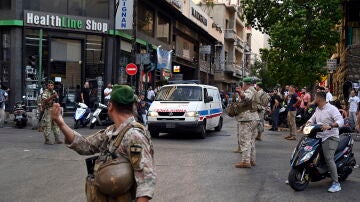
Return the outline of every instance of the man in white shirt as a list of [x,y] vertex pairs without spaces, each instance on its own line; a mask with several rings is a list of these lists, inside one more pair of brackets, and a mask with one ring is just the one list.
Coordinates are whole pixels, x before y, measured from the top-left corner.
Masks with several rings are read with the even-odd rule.
[[107,86],[108,87],[104,89],[104,96],[105,104],[107,105],[111,97],[112,87],[112,85],[110,81]]
[[149,101],[153,101],[154,97],[155,99],[155,94],[154,89],[153,91],[151,86],[150,86],[147,93],[147,98]]
[[326,102],[332,102],[333,101],[333,97],[329,89],[330,88],[325,88],[326,96]]
[[323,132],[319,132],[316,137],[322,139],[322,147],[324,158],[330,172],[332,180],[332,184],[328,190],[330,192],[337,192],[341,190],[340,184],[338,180],[338,176],[337,169],[334,158],[334,155],[339,143],[339,130],[338,128],[344,126],[344,120],[339,111],[334,105],[332,105],[326,101],[326,92],[317,92],[315,95],[315,101],[318,106],[315,112],[308,122],[312,125],[315,124],[321,124]]
[[8,96],[8,95],[6,91],[2,89],[2,85],[0,83],[0,128],[3,128],[4,127],[5,115],[5,101],[7,100]]
[[351,122],[355,127],[355,125],[357,122],[357,116],[356,114],[358,110],[358,105],[360,101],[359,97],[355,95],[357,94],[355,92],[353,89],[350,94],[350,97],[348,101],[349,103],[349,118]]

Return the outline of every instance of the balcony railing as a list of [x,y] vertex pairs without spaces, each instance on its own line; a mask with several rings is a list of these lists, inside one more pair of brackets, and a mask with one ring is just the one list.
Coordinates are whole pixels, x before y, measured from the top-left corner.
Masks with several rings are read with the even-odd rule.
[[232,29],[225,29],[224,38],[227,40],[235,41],[236,39],[236,32]]

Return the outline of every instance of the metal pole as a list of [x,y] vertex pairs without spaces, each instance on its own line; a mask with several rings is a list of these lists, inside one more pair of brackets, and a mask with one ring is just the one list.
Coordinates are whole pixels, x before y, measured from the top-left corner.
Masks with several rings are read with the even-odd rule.
[[[136,23],[137,15],[137,10],[136,12],[137,6],[137,0],[134,0],[133,5],[133,33],[132,50],[132,60],[135,65],[136,63],[136,42],[137,34],[136,36],[137,26],[137,21]],[[133,80],[133,76],[131,76],[131,86],[134,86]],[[139,74],[141,75],[141,70]],[[139,90],[139,85],[138,88]]]
[[40,29],[39,32],[39,41],[38,46],[39,44],[38,55],[39,55],[38,60],[38,72],[39,70],[38,75],[39,75],[38,82],[38,86],[40,90],[41,86],[41,82],[43,78],[42,61],[42,52],[43,46],[42,48],[43,33],[43,29]]

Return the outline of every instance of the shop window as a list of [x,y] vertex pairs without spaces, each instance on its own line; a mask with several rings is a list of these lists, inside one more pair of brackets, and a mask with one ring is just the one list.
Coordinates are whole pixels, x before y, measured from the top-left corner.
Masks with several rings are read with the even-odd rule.
[[11,58],[10,51],[10,34],[8,30],[0,30],[0,80],[1,84],[5,86],[9,86],[9,79],[10,61],[10,56]]
[[1,0],[0,3],[0,10],[11,9],[11,0]]
[[353,28],[352,31],[352,45],[359,44],[360,44],[360,28]]
[[86,16],[92,17],[103,18],[109,18],[109,0],[85,0],[85,6]]
[[177,36],[176,39],[176,55],[186,59],[191,60],[195,57],[196,57],[194,49],[195,49],[195,47],[193,43],[179,36]]
[[104,70],[104,51],[105,41],[103,37],[94,35],[87,35],[86,44],[86,48],[85,52],[86,56],[85,68],[86,70],[86,78],[94,78],[98,76],[103,74]]
[[81,16],[85,15],[84,8],[85,8],[84,3],[85,3],[84,0],[68,0],[68,14],[70,15]]
[[157,33],[156,35],[157,39],[166,43],[169,43],[170,41],[170,20],[167,18],[159,14],[158,16],[157,27]]
[[58,13],[63,14],[67,14],[67,8],[68,2],[63,0],[50,0],[52,1],[46,0],[32,0],[30,1],[28,0],[23,1],[23,2],[25,10],[31,10],[47,12]]
[[138,29],[142,32],[150,36],[154,36],[154,11],[147,7],[143,4],[139,4],[138,9],[139,13],[138,11]]

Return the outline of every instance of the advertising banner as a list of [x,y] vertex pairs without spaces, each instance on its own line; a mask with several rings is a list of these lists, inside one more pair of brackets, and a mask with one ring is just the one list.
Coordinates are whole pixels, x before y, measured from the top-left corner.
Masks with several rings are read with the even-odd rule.
[[163,69],[167,69],[171,71],[172,71],[172,60],[171,62],[172,56],[172,51],[168,51],[160,48],[157,48],[157,69],[159,70]]
[[116,13],[115,28],[118,30],[131,30],[133,25],[133,6],[134,0],[116,0]]

